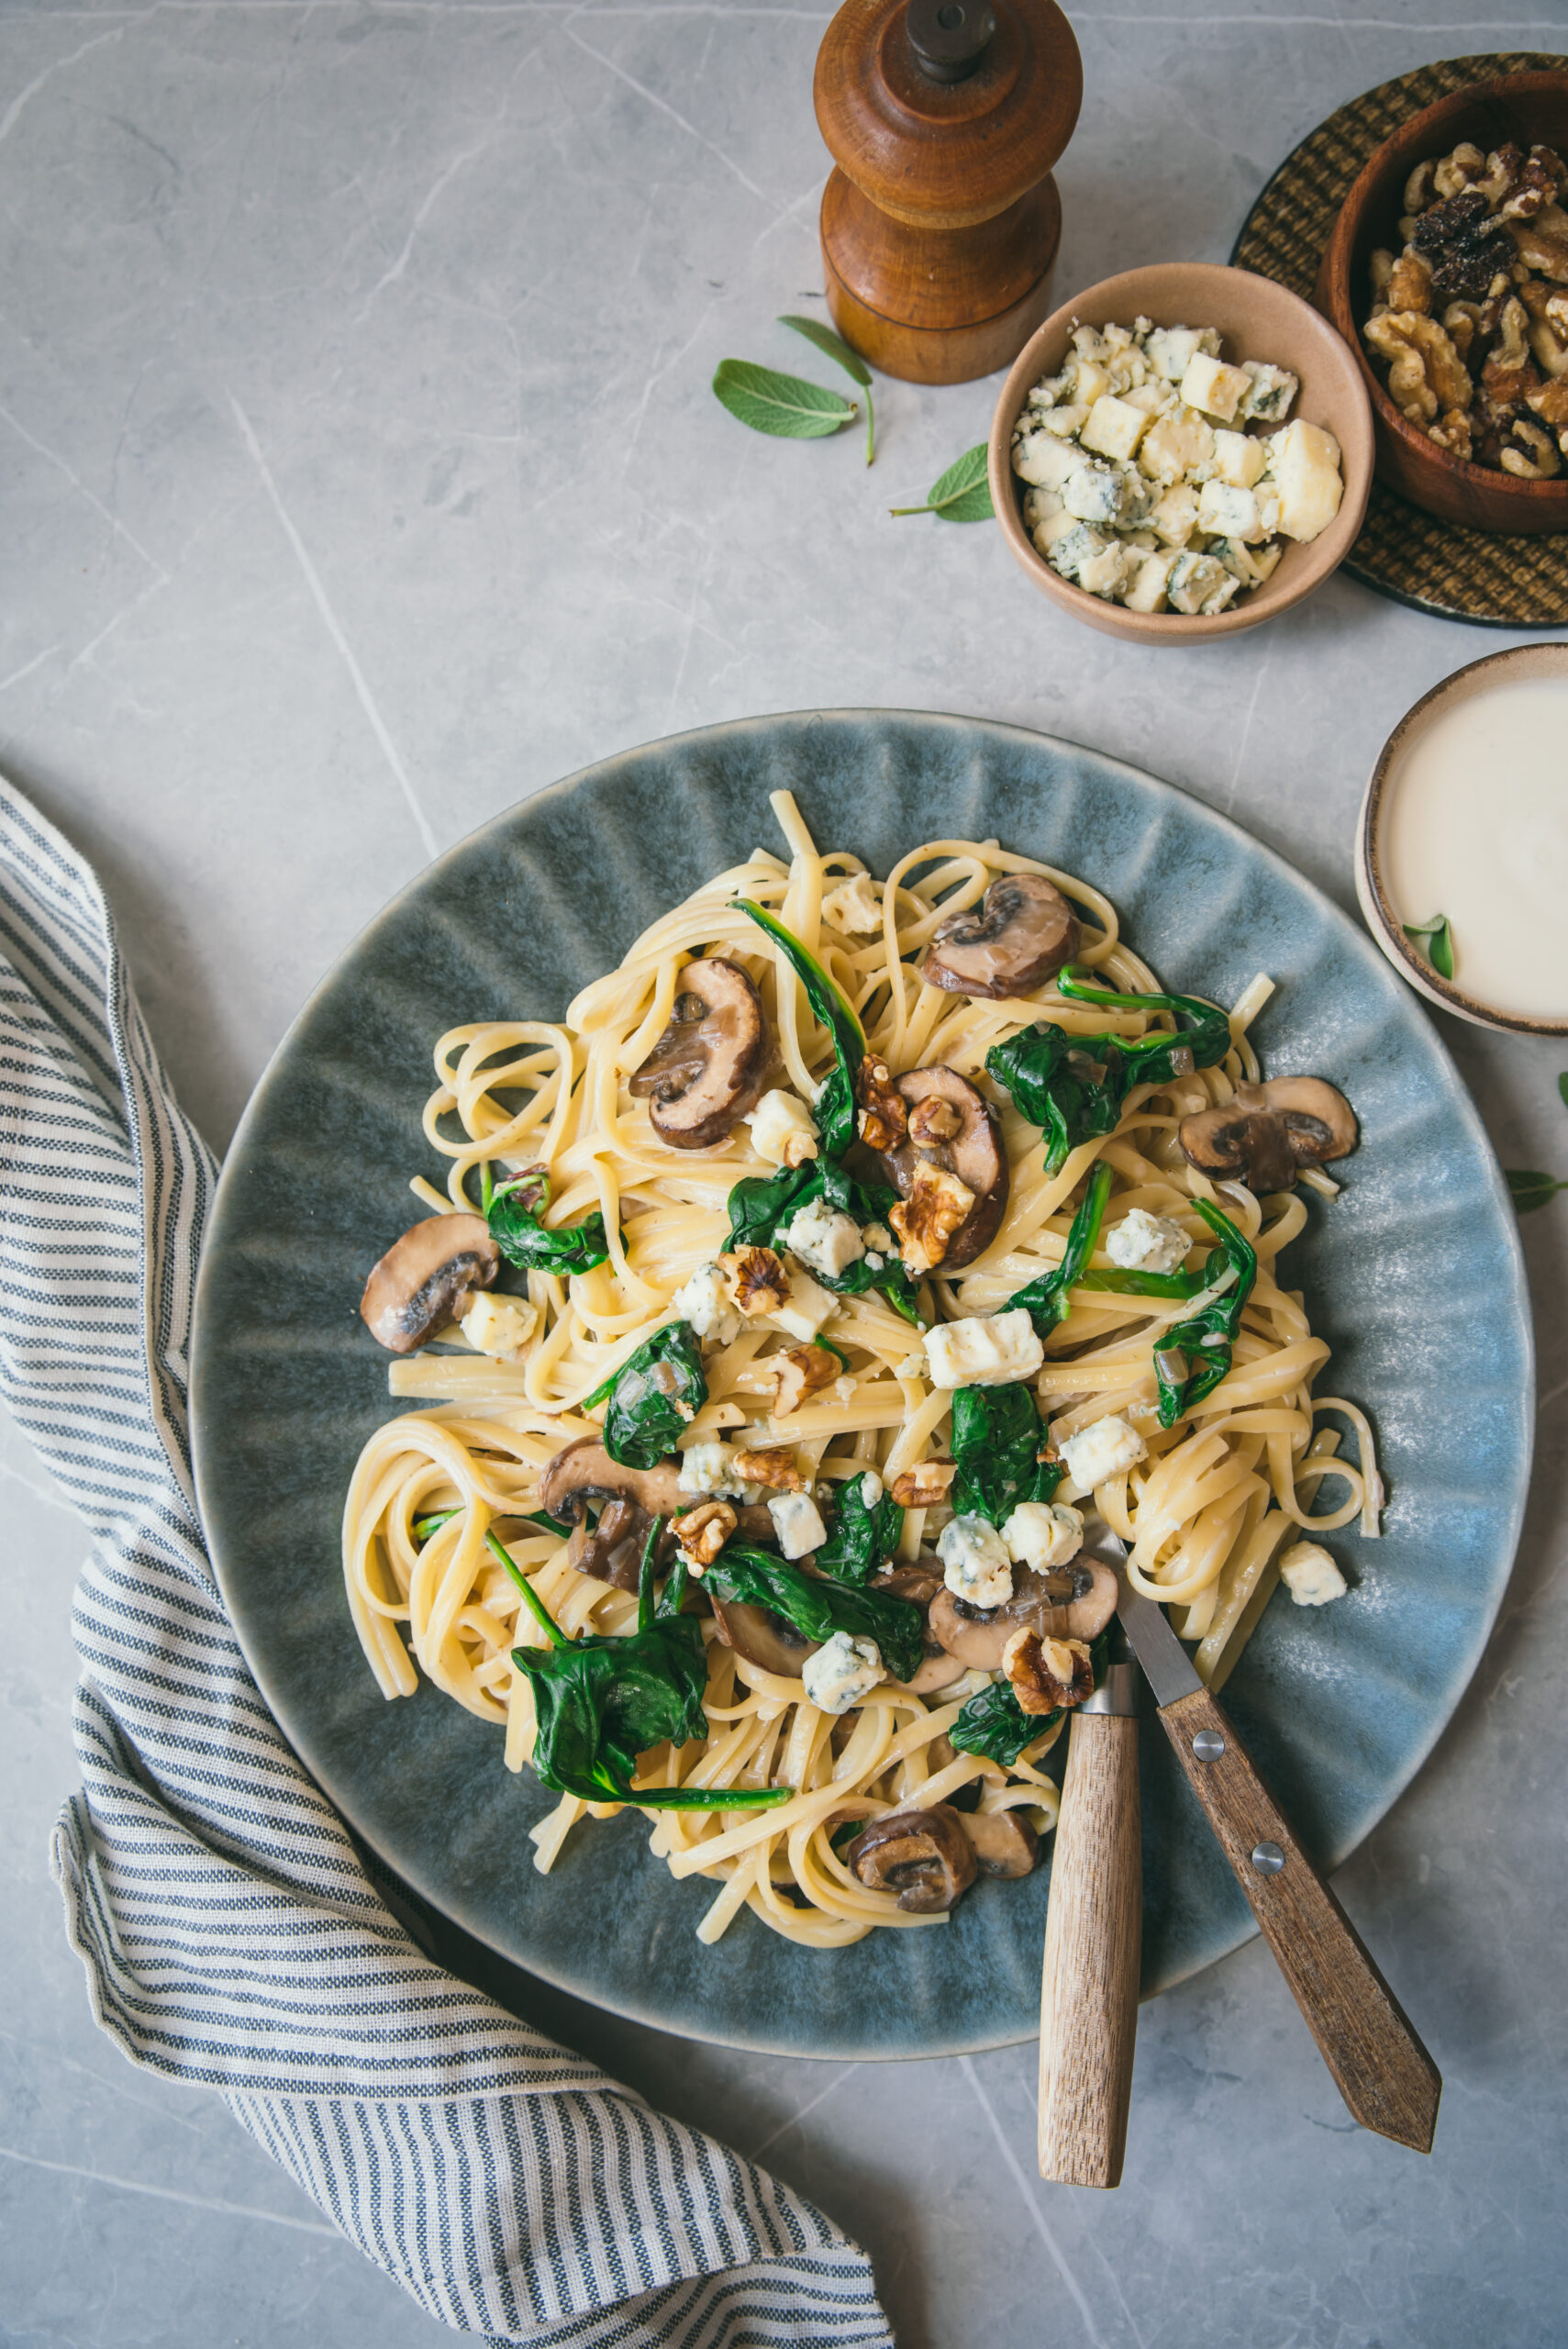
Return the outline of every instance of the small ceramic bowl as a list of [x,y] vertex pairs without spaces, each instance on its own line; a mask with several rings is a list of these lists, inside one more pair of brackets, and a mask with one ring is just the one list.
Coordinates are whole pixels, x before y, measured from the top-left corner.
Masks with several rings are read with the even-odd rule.
[[[1363,798],[1358,828],[1355,864],[1357,893],[1365,920],[1382,952],[1411,985],[1433,1003],[1476,1025],[1502,1032],[1540,1036],[1568,1036],[1568,1019],[1538,1017],[1497,1008],[1442,977],[1405,934],[1387,884],[1384,852],[1385,829],[1398,774],[1407,752],[1434,721],[1473,696],[1516,680],[1568,680],[1568,642],[1556,641],[1524,646],[1481,659],[1457,671],[1411,707],[1384,745]],[[1425,919],[1429,909],[1423,907],[1415,918]],[[1462,945],[1456,968],[1463,969]]]
[[[1276,617],[1314,592],[1338,568],[1358,534],[1369,495],[1373,464],[1372,413],[1355,357],[1315,309],[1284,288],[1252,273],[1213,264],[1167,263],[1130,271],[1092,286],[1053,313],[1024,347],[1006,379],[995,412],[988,445],[992,500],[1011,551],[1041,592],[1084,624],[1117,637],[1146,644],[1190,645],[1236,634]],[[1074,325],[1129,325],[1141,315],[1159,326],[1214,327],[1220,332],[1224,360],[1273,362],[1298,375],[1302,388],[1291,414],[1329,429],[1340,445],[1344,487],[1339,515],[1317,539],[1304,545],[1289,542],[1273,573],[1261,587],[1242,593],[1228,610],[1209,616],[1133,612],[1062,579],[1038,551],[1022,518],[1023,484],[1011,471],[1012,430],[1035,384],[1062,369]]]
[[1377,477],[1414,505],[1449,522],[1499,535],[1568,531],[1568,476],[1533,483],[1449,454],[1399,412],[1369,359],[1361,335],[1373,302],[1369,259],[1379,247],[1397,251],[1404,190],[1411,171],[1422,161],[1440,159],[1467,139],[1489,153],[1507,141],[1523,148],[1540,141],[1560,151],[1568,141],[1568,70],[1528,72],[1467,85],[1410,118],[1370,157],[1343,202],[1320,265],[1314,299],[1354,351],[1372,404],[1375,422]]

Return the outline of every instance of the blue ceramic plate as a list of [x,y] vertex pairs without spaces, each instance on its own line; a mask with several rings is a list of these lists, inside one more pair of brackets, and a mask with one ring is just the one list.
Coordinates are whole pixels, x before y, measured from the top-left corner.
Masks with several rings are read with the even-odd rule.
[[[338,1555],[341,1501],[361,1442],[389,1412],[385,1362],[356,1312],[365,1271],[409,1219],[408,1176],[432,1164],[419,1130],[435,1038],[460,1020],[553,1017],[661,911],[775,833],[766,795],[789,786],[822,844],[853,849],[880,874],[918,839],[991,836],[1084,875],[1114,898],[1129,936],[1170,986],[1232,1001],[1260,968],[1281,985],[1254,1032],[1270,1070],[1324,1074],[1354,1101],[1364,1137],[1337,1202],[1315,1198],[1289,1264],[1335,1356],[1322,1386],[1362,1400],[1378,1430],[1390,1500],[1382,1541],[1332,1538],[1354,1588],[1340,1604],[1309,1612],[1276,1596],[1226,1690],[1224,1701],[1310,1852],[1331,1867],[1354,1849],[1411,1778],[1464,1693],[1513,1560],[1529,1467],[1532,1364],[1520,1250],[1498,1170],[1472,1105],[1427,1019],[1371,943],[1325,898],[1229,822],[1168,786],[1085,749],[1006,727],[932,715],[842,712],[741,721],[636,750],[535,796],[447,854],[376,919],[308,1003],[256,1090],[226,1164],[202,1264],[193,1384],[199,1495],[221,1586],[257,1680],[295,1747],[356,1831],[436,1908],[534,1974],[627,2017],[706,2040],[809,2055],[897,2057],[976,2050],[1035,2035],[1048,1874],[974,1888],[944,1928],[876,1934],[843,1953],[807,1954],[744,1915],[713,1950],[694,1938],[711,1888],[671,1880],[634,1812],[576,1831],[551,1876],[536,1875],[525,1831],[555,1799],[503,1767],[502,1737],[432,1690],[383,1701],[351,1631]],[[1144,1990],[1152,1993],[1221,1957],[1256,1929],[1153,1721],[1144,1733]],[[1464,1442],[1456,1444],[1444,1396],[1463,1397]]]

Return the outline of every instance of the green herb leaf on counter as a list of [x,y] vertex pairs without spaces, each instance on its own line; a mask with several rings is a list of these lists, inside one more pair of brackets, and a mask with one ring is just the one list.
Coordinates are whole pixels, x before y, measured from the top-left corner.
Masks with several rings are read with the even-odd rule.
[[639,1629],[628,1637],[588,1635],[568,1642],[493,1535],[490,1542],[553,1643],[546,1650],[519,1646],[511,1659],[531,1684],[538,1722],[533,1767],[546,1787],[590,1801],[615,1801],[645,1808],[696,1810],[771,1807],[793,1798],[793,1787],[706,1789],[693,1787],[633,1790],[631,1780],[639,1755],[665,1742],[679,1744],[709,1733],[703,1703],[706,1684],[706,1649],[697,1618],[680,1613],[685,1585],[685,1564],[679,1561],[655,1609],[652,1598],[653,1555],[664,1520],[654,1519],[643,1553],[639,1579]]
[[585,1401],[584,1409],[608,1398],[603,1431],[606,1449],[616,1463],[649,1471],[676,1449],[678,1440],[708,1398],[699,1342],[689,1322],[680,1320],[662,1325]]
[[824,1642],[839,1631],[874,1641],[888,1672],[898,1680],[912,1679],[923,1658],[924,1618],[919,1608],[901,1598],[805,1572],[801,1567],[773,1553],[731,1540],[706,1570],[704,1586],[725,1601],[760,1606],[780,1615],[806,1638]]
[[932,487],[924,505],[889,510],[895,517],[930,512],[951,522],[977,522],[995,517],[988,483],[988,448],[984,442],[968,451],[941,474]]
[[1543,1208],[1560,1190],[1568,1189],[1568,1181],[1558,1180],[1542,1172],[1508,1169],[1505,1174],[1514,1206],[1520,1215]]
[[[1258,1261],[1254,1250],[1231,1220],[1206,1200],[1194,1200],[1197,1212],[1219,1239],[1228,1270],[1235,1275],[1229,1286],[1195,1315],[1163,1331],[1153,1354],[1159,1396],[1159,1424],[1166,1430],[1217,1386],[1229,1371],[1242,1309],[1255,1280]],[[1217,1250],[1207,1261],[1207,1287],[1219,1276]]]
[[736,418],[752,429],[778,437],[799,439],[827,437],[853,421],[859,412],[858,405],[822,386],[740,360],[726,359],[720,362],[712,379],[712,391]]
[[1044,1461],[1039,1456],[1048,1439],[1030,1387],[1016,1383],[996,1386],[960,1387],[952,1396],[951,1452],[958,1472],[951,1497],[955,1514],[979,1515],[999,1528],[1020,1502],[1050,1501],[1065,1471],[1062,1464]]
[[837,1484],[827,1539],[815,1553],[818,1573],[859,1588],[870,1580],[895,1553],[903,1527],[904,1510],[885,1491],[873,1507],[867,1508],[863,1490],[863,1471]]
[[872,395],[872,374],[858,352],[823,321],[793,314],[784,314],[776,321],[802,335],[845,371],[866,393],[867,426],[867,466],[874,461],[874,417]]
[[1568,1106],[1568,1071],[1559,1075],[1558,1084],[1558,1089],[1566,1108]]
[[1455,959],[1451,927],[1448,918],[1440,913],[1425,923],[1402,925],[1405,935],[1420,945],[1424,941],[1428,958],[1437,974],[1451,983],[1454,979]]

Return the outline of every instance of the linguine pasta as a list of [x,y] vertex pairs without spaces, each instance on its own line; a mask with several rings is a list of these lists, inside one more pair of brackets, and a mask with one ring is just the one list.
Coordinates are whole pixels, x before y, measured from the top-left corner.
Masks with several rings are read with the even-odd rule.
[[[367,1657],[386,1697],[413,1693],[417,1671],[504,1733],[507,1767],[528,1766],[537,1733],[532,1685],[512,1656],[547,1639],[514,1578],[520,1572],[565,1636],[633,1631],[637,1597],[577,1570],[559,1532],[536,1523],[542,1472],[565,1444],[601,1433],[596,1392],[673,1312],[676,1291],[728,1247],[728,1194],[743,1177],[772,1174],[742,1122],[711,1149],[668,1148],[628,1085],[670,1022],[687,960],[717,952],[750,973],[773,1027],[785,1086],[810,1104],[832,1065],[830,1043],[784,955],[731,900],[743,896],[773,913],[828,969],[893,1074],[943,1063],[979,1082],[989,1049],[1044,1015],[1074,1036],[1137,1038],[1151,1019],[1068,999],[1051,980],[1025,1000],[976,1000],[925,984],[912,964],[940,924],[1006,874],[1042,874],[1070,900],[1084,927],[1078,967],[1121,994],[1158,991],[1151,971],[1121,939],[1114,907],[1090,885],[990,842],[923,842],[871,889],[881,929],[836,927],[834,893],[863,871],[853,855],[818,851],[788,794],[773,797],[788,859],[759,851],[661,918],[554,1022],[460,1025],[439,1039],[424,1134],[448,1170],[444,1193],[419,1177],[412,1187],[432,1211],[473,1213],[486,1169],[548,1168],[551,1229],[602,1214],[608,1260],[586,1273],[527,1275],[535,1332],[509,1359],[473,1351],[455,1327],[390,1369],[393,1397],[420,1404],[381,1427],[363,1448],[346,1501],[343,1538],[348,1598]],[[1146,1457],[1086,1494],[1065,1481],[1056,1498],[1094,1508],[1128,1545],[1129,1579],[1165,1605],[1211,1687],[1227,1676],[1275,1585],[1277,1553],[1304,1528],[1377,1532],[1382,1497],[1369,1427],[1354,1405],[1312,1393],[1329,1353],[1276,1267],[1308,1211],[1297,1190],[1260,1197],[1188,1164],[1175,1137],[1179,1122],[1260,1077],[1248,1030],[1273,989],[1260,977],[1229,1013],[1231,1050],[1218,1066],[1129,1091],[1113,1133],[1081,1144],[1048,1176],[1039,1128],[1002,1109],[1011,1192],[999,1231],[973,1264],[920,1289],[925,1319],[991,1314],[1062,1259],[1075,1206],[1096,1163],[1111,1170],[1106,1231],[1130,1208],[1181,1221],[1195,1247],[1211,1243],[1194,1202],[1217,1204],[1256,1250],[1257,1270],[1224,1378],[1167,1430],[1158,1425],[1154,1353],[1190,1304],[1076,1286],[1035,1386],[1056,1446],[1114,1412],[1142,1435]],[[1063,1724],[1057,1715],[1010,1766],[953,1747],[948,1732],[991,1675],[973,1671],[924,1698],[885,1680],[841,1717],[817,1709],[801,1679],[767,1671],[724,1643],[707,1620],[706,1737],[640,1754],[633,1788],[793,1788],[775,1809],[651,1810],[651,1847],[676,1876],[704,1876],[715,1891],[698,1935],[716,1941],[743,1908],[802,1944],[838,1947],[871,1931],[944,1922],[860,1881],[842,1855],[846,1824],[977,1795],[980,1812],[1020,1811],[1039,1832],[1055,1825],[1058,1790],[1040,1765]],[[843,1361],[840,1375],[777,1418],[778,1359],[792,1341],[764,1317],[705,1353],[707,1397],[681,1442],[789,1446],[809,1494],[872,1470],[884,1483],[948,1450],[952,1394],[931,1384],[918,1330],[873,1291],[841,1298],[822,1333]],[[538,1868],[548,1871],[577,1820],[617,1809],[566,1794],[532,1831]],[[949,1510],[906,1508],[897,1560],[929,1553]],[[1339,1507],[1313,1515],[1326,1476],[1346,1487]],[[1327,1409],[1349,1424],[1353,1456],[1318,1418]]]

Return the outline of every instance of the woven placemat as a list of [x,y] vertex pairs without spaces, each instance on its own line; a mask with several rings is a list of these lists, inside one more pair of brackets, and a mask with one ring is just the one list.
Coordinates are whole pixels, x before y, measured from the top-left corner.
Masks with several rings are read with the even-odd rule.
[[[1568,535],[1497,538],[1429,517],[1374,481],[1364,526],[1343,568],[1373,589],[1437,617],[1514,629],[1568,625]],[[1437,62],[1373,89],[1335,111],[1294,150],[1263,188],[1240,232],[1231,262],[1277,281],[1309,301],[1337,211],[1370,153],[1412,115],[1469,83],[1506,73],[1562,67],[1561,54],[1509,53],[1462,57]]]

